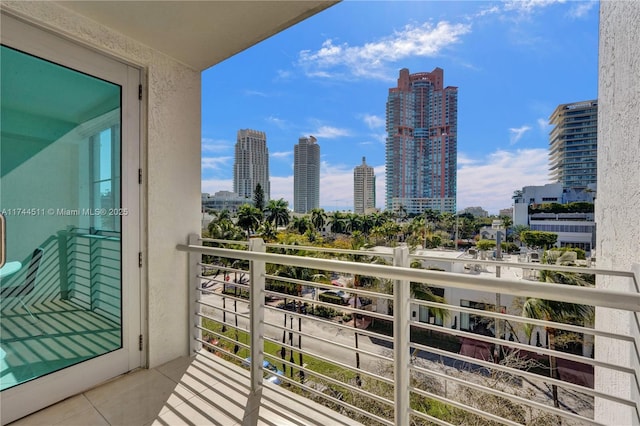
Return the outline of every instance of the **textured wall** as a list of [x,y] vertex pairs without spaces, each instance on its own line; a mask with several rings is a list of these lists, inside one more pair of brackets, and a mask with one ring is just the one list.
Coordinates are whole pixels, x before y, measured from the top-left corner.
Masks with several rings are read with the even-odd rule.
[[[597,239],[597,259],[599,268],[629,270],[640,263],[640,25],[640,2],[602,1],[600,7],[598,149],[598,177],[596,207]],[[595,377],[597,390],[638,401],[640,397],[636,383],[627,375],[619,374],[597,367]],[[596,358],[639,369],[637,355],[630,345],[598,338],[596,342]],[[632,313],[598,309],[596,313],[596,327],[616,332],[633,334],[638,338],[640,334]],[[606,424],[626,425],[639,423],[635,410],[596,399],[596,419]],[[602,288],[630,291],[635,291],[628,279],[598,277],[597,285]]]
[[149,352],[149,363],[152,367],[188,352],[187,320],[186,255],[175,250],[176,244],[185,242],[188,233],[200,233],[200,145],[200,73],[146,46],[52,3],[42,2],[2,1],[2,8],[16,12],[39,24],[141,67],[146,75],[147,86],[146,112],[141,121],[143,132],[143,165],[146,188],[146,208],[143,212],[147,222],[147,233],[143,243],[148,269],[148,280],[143,280],[143,290],[148,294]]

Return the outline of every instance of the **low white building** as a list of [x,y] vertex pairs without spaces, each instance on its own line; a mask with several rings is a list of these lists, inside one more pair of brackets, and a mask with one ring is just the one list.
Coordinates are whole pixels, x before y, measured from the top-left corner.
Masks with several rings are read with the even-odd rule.
[[594,202],[595,192],[591,187],[585,191],[577,191],[570,189],[563,189],[561,183],[553,183],[542,186],[527,186],[515,193],[514,197],[514,210],[513,217],[514,225],[522,225],[527,226],[534,231],[552,232],[558,234],[557,247],[578,247],[590,252],[593,247],[595,239],[595,222],[593,213],[530,213],[530,207],[541,204],[554,203],[562,204],[574,202]]

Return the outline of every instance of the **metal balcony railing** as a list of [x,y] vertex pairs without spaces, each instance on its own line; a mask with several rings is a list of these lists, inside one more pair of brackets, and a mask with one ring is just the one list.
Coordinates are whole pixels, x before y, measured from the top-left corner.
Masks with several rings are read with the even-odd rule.
[[[593,417],[595,399],[631,410],[640,419],[639,402],[598,390],[592,375],[595,368],[615,371],[627,378],[640,393],[640,376],[633,363],[640,364],[640,295],[637,278],[632,272],[502,261],[498,262],[455,258],[445,262],[478,264],[483,269],[496,268],[490,273],[456,273],[415,267],[444,259],[410,255],[406,247],[395,248],[389,253],[266,244],[259,238],[246,242],[202,239],[192,234],[187,245],[179,245],[177,249],[189,252],[192,338],[191,351],[206,356],[219,356],[250,368],[252,392],[259,392],[266,381],[277,383],[366,424],[400,425],[419,424],[547,424],[563,422],[570,424],[601,424]],[[579,305],[593,313],[596,306],[631,312],[633,334],[623,334],[595,329],[593,315],[584,318],[551,316],[525,317],[521,305],[534,299],[557,309]],[[557,271],[569,277],[613,275],[629,281],[634,292],[607,290],[587,286],[543,283],[505,272],[510,271]],[[635,358],[630,365],[599,360],[589,350],[596,336],[625,343]],[[461,295],[485,298],[484,311],[477,304],[456,305]],[[331,275],[355,282],[355,286],[340,289],[331,283]],[[443,289],[445,297],[424,297],[425,290]],[[532,333],[547,335],[548,343],[533,342]]]

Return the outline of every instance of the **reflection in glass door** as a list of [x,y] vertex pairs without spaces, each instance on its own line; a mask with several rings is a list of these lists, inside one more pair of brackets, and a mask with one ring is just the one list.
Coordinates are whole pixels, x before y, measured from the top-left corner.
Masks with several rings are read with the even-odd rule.
[[117,85],[38,58],[2,45],[1,69],[0,209],[5,218],[6,261],[0,270],[1,297],[0,364],[0,389],[5,390],[82,362],[123,348],[122,305],[122,217],[128,213],[121,202],[121,122],[122,88]]

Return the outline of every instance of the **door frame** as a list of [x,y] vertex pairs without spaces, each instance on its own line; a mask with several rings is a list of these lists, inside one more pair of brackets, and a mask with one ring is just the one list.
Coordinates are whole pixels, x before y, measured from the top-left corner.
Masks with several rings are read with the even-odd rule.
[[145,330],[143,302],[143,270],[138,264],[144,235],[143,216],[143,190],[138,178],[143,160],[143,105],[139,96],[139,88],[143,83],[144,73],[142,67],[87,46],[3,10],[1,14],[2,44],[29,54],[122,86],[121,125],[121,206],[128,208],[128,214],[122,217],[121,257],[122,285],[122,348],[13,387],[1,392],[2,406],[1,424],[5,424],[76,394],[114,377],[145,365],[147,352],[138,348]]

